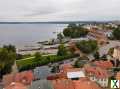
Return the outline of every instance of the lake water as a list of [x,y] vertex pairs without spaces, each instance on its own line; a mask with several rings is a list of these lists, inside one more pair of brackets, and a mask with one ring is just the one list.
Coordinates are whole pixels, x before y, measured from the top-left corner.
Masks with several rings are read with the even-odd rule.
[[[5,44],[10,44],[14,45],[18,48],[25,47],[23,46],[35,44],[36,42],[41,41],[50,40],[48,39],[56,38],[57,34],[58,33],[63,31],[63,29],[68,25],[64,24],[0,24],[0,46],[4,45]],[[54,33],[55,32],[57,33]]]

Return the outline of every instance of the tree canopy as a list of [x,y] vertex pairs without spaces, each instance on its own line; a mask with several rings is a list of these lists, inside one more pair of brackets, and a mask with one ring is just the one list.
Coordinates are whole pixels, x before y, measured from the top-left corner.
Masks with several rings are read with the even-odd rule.
[[16,50],[15,46],[14,46],[10,44],[11,45],[4,45],[3,48],[7,49],[9,51],[16,52]]
[[93,52],[97,50],[98,48],[97,42],[95,40],[91,40],[87,41],[83,40],[84,41],[77,42],[76,45],[83,53],[87,53],[88,54]]
[[67,50],[65,46],[63,45],[65,44],[61,44],[58,48],[58,50],[57,55],[60,56],[65,56],[67,54]]
[[36,61],[40,61],[42,58],[42,54],[41,56],[40,52],[36,52],[35,55],[35,60],[34,58],[35,63]]
[[98,51],[93,54],[93,55],[95,59],[95,60],[99,60],[100,59],[100,55]]
[[85,64],[88,62],[89,58],[87,56],[83,56],[79,58],[79,59],[75,61],[74,66],[74,67],[78,68],[82,68],[84,65]]
[[114,38],[118,40],[120,40],[120,27],[119,27],[115,29],[112,34],[113,34]]
[[63,30],[63,33],[65,37],[77,38],[80,37],[86,36],[88,32],[88,30],[79,25],[73,24],[69,24],[68,27]]
[[16,53],[8,50],[8,49],[5,48],[1,48],[0,53],[0,77],[2,77],[2,75],[6,74],[10,72],[11,72],[12,65],[13,65],[16,58]]

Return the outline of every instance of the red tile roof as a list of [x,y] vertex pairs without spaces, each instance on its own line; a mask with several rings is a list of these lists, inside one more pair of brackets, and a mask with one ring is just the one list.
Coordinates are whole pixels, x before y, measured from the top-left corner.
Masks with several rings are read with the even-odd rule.
[[117,72],[116,77],[117,80],[120,80],[120,72]]
[[5,86],[7,86],[13,82],[19,82],[26,85],[30,84],[34,78],[32,71],[24,71],[26,72],[22,72],[14,74],[5,75],[3,78],[4,87]]
[[15,82],[13,82],[8,86],[3,89],[27,89],[23,84]]
[[5,87],[12,83],[13,81],[14,83],[14,75],[12,74],[7,75],[3,76],[3,83]]
[[73,68],[74,67],[70,64],[64,64],[60,66],[61,70],[64,70]]
[[60,66],[60,73],[66,73],[66,71],[73,68],[74,67],[70,64],[64,64]]
[[75,80],[63,79],[53,80],[52,82],[54,89],[102,89],[94,82],[93,82],[86,78],[82,78],[79,80]]
[[94,82],[93,82],[86,78],[87,79],[84,78],[79,80],[73,81],[74,85],[74,89],[101,89],[101,87]]
[[17,73],[15,77],[15,81],[18,82],[20,82],[26,85],[30,84],[32,81],[33,79],[34,81],[34,77],[32,71],[24,71],[26,72]]
[[60,72],[64,73],[62,72],[66,73],[67,72],[72,72],[79,71],[82,69],[80,68],[72,68],[74,67],[70,64],[63,64],[60,69]]
[[53,80],[52,82],[54,89],[74,89],[73,82],[71,80],[65,79],[56,79],[58,80]]
[[109,61],[95,61],[94,63],[95,65],[104,69],[108,69],[113,67],[113,64]]
[[[73,80],[69,79],[63,75],[68,75],[65,73],[69,72],[73,72],[82,70],[79,68],[74,68],[69,64],[64,64],[66,65],[62,65],[61,69],[62,71],[54,76],[48,78],[52,81],[53,87],[55,89],[101,89],[96,83],[91,81],[87,78],[83,77],[85,78],[82,77],[78,80]],[[89,68],[88,71],[93,72],[97,73],[94,71],[94,68]],[[100,70],[99,70],[101,74],[102,74]],[[50,79],[51,78],[53,79]]]
[[67,78],[67,75],[63,73],[56,73],[58,74],[48,76],[47,79],[48,80],[54,80],[63,78]]
[[87,74],[91,74],[97,77],[98,78],[108,78],[109,76],[109,75],[107,71],[108,70],[102,69],[99,67],[86,67],[85,70]]

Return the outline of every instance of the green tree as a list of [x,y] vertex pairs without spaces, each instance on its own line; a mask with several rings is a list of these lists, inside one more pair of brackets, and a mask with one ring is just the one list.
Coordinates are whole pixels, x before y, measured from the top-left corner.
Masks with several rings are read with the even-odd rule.
[[87,53],[88,54],[93,52],[97,50],[98,48],[97,42],[93,40],[85,41],[84,39],[83,41],[77,42],[76,45],[83,53]]
[[86,64],[88,60],[81,60],[81,58],[79,58],[79,59],[75,61],[74,66],[76,68],[83,68],[85,64]]
[[51,70],[51,73],[55,73],[59,72],[59,66],[58,65],[54,65]]
[[16,60],[19,60],[24,58],[22,54],[16,54]]
[[58,48],[57,56],[58,55],[59,56],[63,56],[67,55],[67,50],[65,46],[63,45],[65,44],[61,44]]
[[15,52],[10,51],[4,48],[3,47],[0,51],[0,69],[1,73],[0,71],[0,77],[2,77],[2,75],[6,74],[11,72],[12,65],[13,65],[16,58],[16,56]]
[[106,61],[107,61],[107,55],[105,53],[103,56],[102,54],[101,60]]
[[14,46],[10,44],[11,45],[4,45],[3,48],[7,49],[9,51],[16,52],[16,50],[15,46]]
[[69,24],[71,25],[67,25],[69,26],[63,30],[63,33],[65,37],[77,38],[80,37],[86,36],[88,32],[88,30],[84,28],[80,25],[73,24]]
[[100,59],[100,55],[98,51],[93,54],[95,55],[93,55],[96,60]]
[[78,27],[77,26],[75,23],[72,23],[70,24],[66,27],[74,29]]
[[41,52],[37,52],[35,53],[35,57],[34,61],[37,62],[41,60],[42,59],[42,55],[39,53]]
[[113,34],[114,38],[118,40],[120,40],[120,27],[119,27],[115,29],[112,34]]

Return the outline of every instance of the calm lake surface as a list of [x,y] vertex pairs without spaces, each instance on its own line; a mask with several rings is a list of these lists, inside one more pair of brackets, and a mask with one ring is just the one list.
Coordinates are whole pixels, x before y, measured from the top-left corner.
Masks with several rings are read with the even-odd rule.
[[63,31],[63,29],[68,25],[66,24],[0,24],[0,46],[1,46],[5,44],[10,44],[14,45],[18,48],[20,48],[28,45],[32,45],[39,41],[43,41],[48,40],[54,38],[56,38],[57,34],[58,33]]

